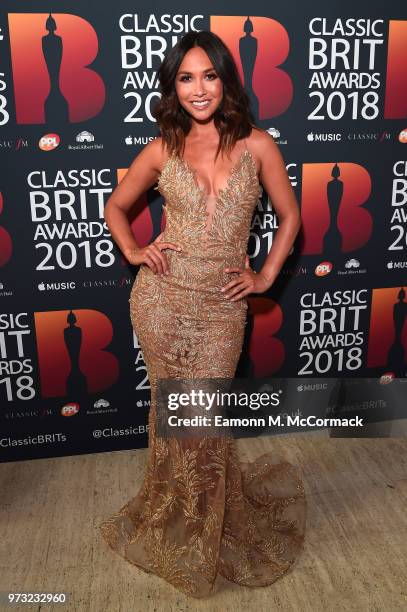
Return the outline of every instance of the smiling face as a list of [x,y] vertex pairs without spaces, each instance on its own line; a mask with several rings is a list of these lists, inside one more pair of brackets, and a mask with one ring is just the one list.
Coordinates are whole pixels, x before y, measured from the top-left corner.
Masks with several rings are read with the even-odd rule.
[[190,114],[192,118],[198,121],[204,121],[209,119],[213,114],[221,103],[223,95],[223,84],[216,72],[213,65],[205,51],[199,47],[194,47],[186,53],[176,75],[175,83],[175,87],[179,102],[184,109]]

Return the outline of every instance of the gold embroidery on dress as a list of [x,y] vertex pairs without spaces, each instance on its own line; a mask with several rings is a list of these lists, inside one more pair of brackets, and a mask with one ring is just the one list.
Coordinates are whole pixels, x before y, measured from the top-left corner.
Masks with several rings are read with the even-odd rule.
[[129,562],[147,572],[153,572],[184,593],[199,598],[210,595],[217,572],[230,581],[249,586],[269,586],[289,570],[302,550],[304,543],[307,504],[303,485],[299,470],[270,451],[249,464],[239,462],[235,440],[231,437],[162,438],[156,435],[157,382],[159,378],[233,378],[242,349],[247,307],[246,298],[231,303],[219,290],[234,277],[224,272],[224,267],[244,266],[252,216],[261,191],[253,158],[247,147],[232,169],[226,185],[215,198],[215,206],[208,225],[207,194],[196,182],[193,171],[177,156],[168,157],[156,187],[164,198],[165,226],[163,240],[181,243],[182,251],[165,250],[170,270],[170,276],[156,276],[148,266],[141,265],[129,298],[131,320],[143,354],[151,387],[151,403],[149,415],[149,443],[146,472],[140,490],[120,510],[102,522],[99,529],[109,545]]

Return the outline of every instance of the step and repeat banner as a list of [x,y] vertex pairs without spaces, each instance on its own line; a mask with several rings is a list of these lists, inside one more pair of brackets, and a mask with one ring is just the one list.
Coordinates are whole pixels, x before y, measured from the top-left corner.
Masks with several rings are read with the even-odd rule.
[[[399,2],[359,1],[356,16],[353,4],[329,6],[320,0],[305,5],[298,0],[276,3],[254,0],[250,3],[232,2],[201,4],[179,3],[173,12],[165,2],[135,3],[124,0],[102,4],[86,0],[73,3],[51,2],[3,2],[0,11],[0,461],[7,461],[147,447],[150,388],[142,352],[130,324],[129,297],[138,268],[128,264],[113,241],[103,216],[105,203],[138,152],[159,133],[151,112],[160,95],[157,70],[167,51],[189,30],[211,30],[223,39],[234,56],[258,125],[269,132],[279,145],[302,212],[302,229],[276,283],[266,294],[250,296],[246,337],[237,377],[405,377],[407,368],[407,210],[407,13]],[[259,271],[271,247],[280,222],[266,193],[262,192],[253,217],[249,245],[250,265]],[[130,220],[136,241],[144,247],[165,227],[161,196],[153,187],[134,207]]]

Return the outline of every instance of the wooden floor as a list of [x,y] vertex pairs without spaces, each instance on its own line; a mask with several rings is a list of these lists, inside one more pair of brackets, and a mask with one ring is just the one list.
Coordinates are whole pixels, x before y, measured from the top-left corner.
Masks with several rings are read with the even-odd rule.
[[253,459],[263,452],[274,448],[302,467],[308,502],[307,536],[304,552],[288,575],[268,587],[251,588],[238,586],[218,577],[214,594],[208,601],[188,598],[160,578],[142,571],[126,562],[109,548],[98,532],[98,523],[122,506],[137,491],[143,477],[147,449],[0,464],[1,516],[0,591],[70,592],[69,604],[51,607],[44,605],[12,607],[0,609],[117,612],[205,611],[264,612],[279,610],[300,612],[343,611],[389,612],[407,609],[407,438],[332,439],[315,434],[237,440],[242,459]]

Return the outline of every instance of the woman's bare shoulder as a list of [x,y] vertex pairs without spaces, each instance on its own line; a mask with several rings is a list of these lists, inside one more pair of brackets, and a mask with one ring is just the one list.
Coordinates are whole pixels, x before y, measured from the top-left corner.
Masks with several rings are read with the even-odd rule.
[[277,146],[269,132],[263,129],[256,126],[252,126],[252,130],[250,134],[247,139],[247,141],[254,149],[259,150],[270,148],[273,148],[273,145]]
[[275,155],[279,148],[271,135],[267,131],[257,127],[258,126],[253,126],[251,133],[247,138],[247,142],[250,150],[257,163],[257,165],[261,167],[262,162],[269,156]]
[[169,157],[168,149],[164,140],[160,135],[151,141],[142,149],[142,153],[145,160],[148,164],[158,172],[162,173],[161,172]]

